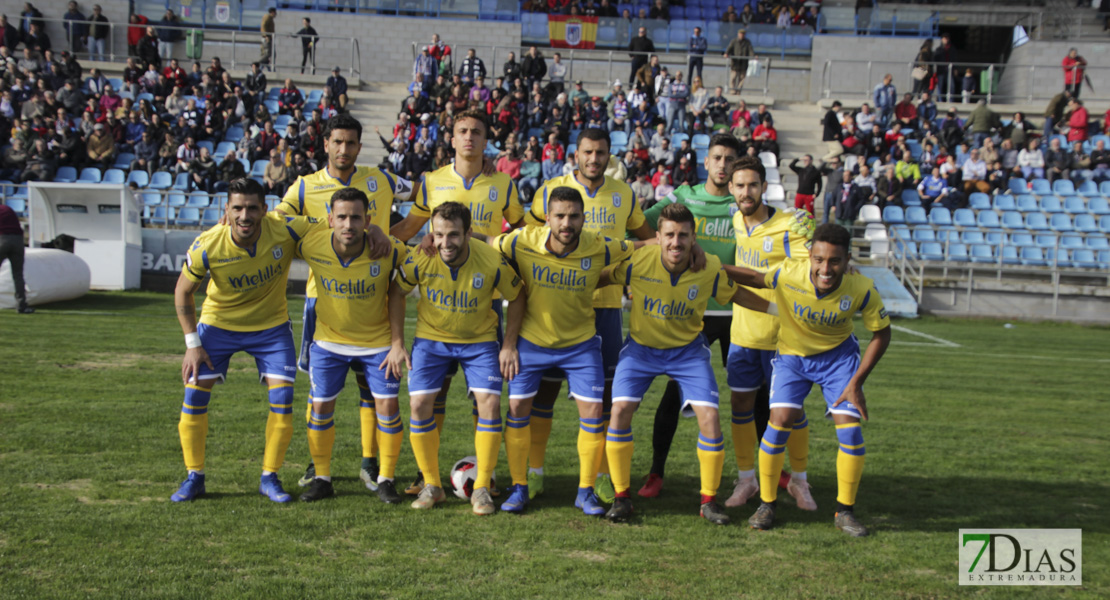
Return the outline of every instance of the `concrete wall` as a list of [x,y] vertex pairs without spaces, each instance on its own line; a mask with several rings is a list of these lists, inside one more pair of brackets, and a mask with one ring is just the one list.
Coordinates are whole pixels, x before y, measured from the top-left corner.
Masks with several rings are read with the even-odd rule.
[[[814,39],[809,88],[809,100],[816,101],[823,98],[823,79],[831,83],[831,98],[856,97],[870,96],[873,89],[887,72],[893,75],[893,82],[899,93],[912,91],[912,64],[923,41],[916,38],[817,35]],[[825,61],[831,61],[827,69]]]
[[1110,298],[1105,287],[1072,285],[1062,285],[1056,307],[1054,311],[1051,285],[996,284],[978,279],[969,304],[967,300],[966,281],[947,284],[931,284],[924,288],[920,306],[921,313],[948,316],[977,316],[1042,321],[1070,321],[1086,323],[1110,323]]
[[[1103,101],[1110,100],[1110,89],[1105,85],[1110,79],[1110,68],[1105,63],[1105,57],[1110,56],[1110,43],[1106,42],[1077,44],[1065,41],[1033,41],[1013,50],[999,84],[999,92],[1003,102],[1029,102],[1031,95],[1033,101],[1047,101],[1063,88],[1063,75],[1061,63],[1071,47],[1078,47],[1079,51],[1091,64],[1087,72],[1095,86],[1095,92],[1085,86],[1080,97],[1086,101],[1094,99]],[[1105,102],[1100,102],[1097,106],[1103,106]]]

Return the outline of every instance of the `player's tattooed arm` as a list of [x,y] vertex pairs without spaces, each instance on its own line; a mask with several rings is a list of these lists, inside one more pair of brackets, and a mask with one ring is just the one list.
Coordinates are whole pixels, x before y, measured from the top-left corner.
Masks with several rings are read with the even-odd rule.
[[767,288],[763,273],[742,267],[727,265],[721,265],[726,272],[731,280],[740,285],[752,288],[761,289]]
[[848,402],[857,408],[864,420],[869,420],[863,388],[864,383],[889,346],[891,339],[891,328],[889,325],[884,328],[874,332],[872,338],[862,356],[859,367],[847,386],[833,406],[834,408],[844,402]]
[[201,287],[201,282],[195,282],[189,278],[182,272],[175,288],[175,306],[178,319],[186,338],[187,347],[182,364],[182,377],[184,383],[195,383],[202,362],[214,371],[214,366],[204,348],[200,345],[197,336],[197,321],[194,294]]
[[391,333],[391,347],[386,357],[379,366],[379,370],[385,368],[387,377],[392,376],[399,378],[403,377],[402,364],[411,371],[411,358],[404,345],[405,294],[397,284],[391,284],[389,289],[388,304],[388,310]]

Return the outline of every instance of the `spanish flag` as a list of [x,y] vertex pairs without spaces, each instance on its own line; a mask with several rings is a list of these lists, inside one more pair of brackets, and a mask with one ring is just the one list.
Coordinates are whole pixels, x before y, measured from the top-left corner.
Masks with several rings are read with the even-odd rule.
[[558,15],[548,15],[550,43],[553,48],[561,48],[594,49],[597,35],[598,17],[594,16],[580,16]]

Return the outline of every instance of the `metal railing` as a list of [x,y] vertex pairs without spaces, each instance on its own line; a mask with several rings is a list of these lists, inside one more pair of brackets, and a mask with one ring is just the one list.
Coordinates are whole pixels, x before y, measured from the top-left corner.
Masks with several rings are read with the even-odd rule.
[[[688,71],[690,54],[684,53],[635,53],[624,50],[584,50],[555,48],[543,54],[550,68],[552,55],[557,51],[568,68],[564,83],[569,92],[573,82],[580,79],[585,86],[594,85],[604,85],[607,91],[619,78],[626,93],[632,89],[632,83],[622,77],[624,70],[628,68],[630,55],[638,55],[647,58],[651,55],[658,55],[661,65],[667,66],[669,71],[674,75],[678,66],[685,75]],[[475,49],[478,56],[489,56],[489,60],[482,59],[487,68],[486,80],[491,82],[500,76],[502,63],[507,57],[509,52],[513,52],[518,64],[530,46],[468,46]],[[728,91],[728,75],[730,59],[708,54],[704,56],[703,85],[711,91],[719,82]],[[757,78],[762,80],[761,94],[768,96],[773,61],[771,57],[757,56],[746,60],[759,65]],[[414,62],[422,44],[413,42],[411,48]],[[456,67],[461,63],[461,58],[455,58],[454,63]],[[720,72],[720,77],[715,79],[710,76]],[[604,72],[604,80],[596,77]]]
[[[1061,66],[1025,64],[952,62],[954,63],[926,63],[934,74],[943,72],[944,82],[939,82],[932,95],[936,102],[960,102],[963,71],[971,68],[976,81],[976,91],[972,94],[973,98],[984,98],[988,103],[1014,103],[1048,101],[1062,90],[1064,73]],[[820,84],[821,96],[827,99],[840,96],[870,95],[871,91],[887,73],[895,74],[895,82],[908,79],[914,67],[921,64],[916,61],[828,59],[823,62]],[[1110,67],[1088,65],[1081,68],[1084,74],[1098,82],[1110,77]],[[1110,93],[1104,89],[1092,88],[1085,82],[1081,98],[1085,100],[1110,100]],[[1009,74],[1011,80],[1008,85],[1003,85],[1002,74]],[[866,75],[862,86],[858,83],[861,73]],[[987,85],[982,85],[985,72]]]
[[299,10],[319,12],[342,12],[399,16],[424,17],[475,17],[482,20],[520,21],[520,3],[512,0],[274,0],[246,2],[239,0],[176,0],[146,1],[140,0],[135,3],[135,12],[150,14],[161,14],[170,9],[189,21],[206,27],[217,26],[242,27],[248,29],[257,29],[262,16],[271,5],[280,10]]
[[[849,30],[841,28],[838,22],[830,24],[830,19],[824,13],[818,14],[817,31],[823,35],[845,35],[898,36],[935,37],[939,29],[939,17],[936,11],[930,11],[919,8],[887,8],[883,7],[859,12],[851,18],[852,26]],[[924,12],[929,15],[922,18]]]

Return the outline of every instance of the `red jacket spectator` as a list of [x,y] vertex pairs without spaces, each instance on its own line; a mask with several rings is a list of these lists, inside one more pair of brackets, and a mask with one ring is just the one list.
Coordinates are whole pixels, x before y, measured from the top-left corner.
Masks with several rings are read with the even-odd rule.
[[135,14],[135,21],[128,26],[127,40],[128,46],[133,47],[137,46],[141,38],[145,36],[146,32],[146,27],[148,20],[145,16],[141,15]]
[[771,126],[765,124],[761,124],[755,128],[752,134],[753,139],[758,140],[765,139],[769,141],[777,141],[777,131]]
[[167,65],[163,70],[162,74],[165,76],[168,81],[175,85],[184,89],[187,81],[187,74],[184,69],[179,66],[175,69],[171,66]]
[[550,143],[544,145],[542,152],[542,161],[555,160],[561,162],[565,160],[565,148],[560,144],[553,145]]
[[1089,114],[1087,110],[1084,106],[1080,105],[1077,109],[1072,112],[1068,120],[1069,130],[1067,134],[1067,139],[1069,143],[1078,141],[1080,142],[1088,140],[1088,128]]
[[897,104],[894,111],[895,117],[900,120],[906,120],[911,121],[916,120],[917,116],[916,108],[911,101],[904,101]]
[[1085,71],[1084,67],[1088,64],[1085,59],[1078,55],[1074,58],[1069,55],[1062,60],[1062,67],[1064,71],[1064,79],[1065,85],[1072,85],[1082,83]]

